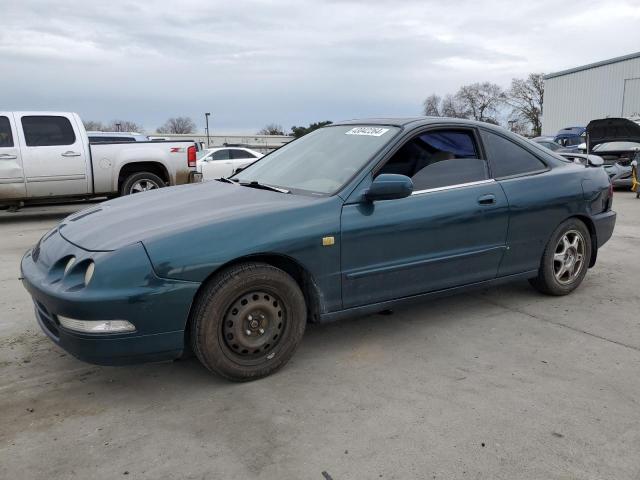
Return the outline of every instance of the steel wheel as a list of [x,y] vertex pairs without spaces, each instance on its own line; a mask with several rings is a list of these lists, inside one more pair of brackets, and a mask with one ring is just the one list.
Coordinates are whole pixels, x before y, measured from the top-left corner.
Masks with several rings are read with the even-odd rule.
[[242,295],[235,300],[225,314],[222,329],[223,340],[231,354],[241,361],[249,361],[264,358],[268,358],[277,347],[283,335],[286,325],[286,314],[283,303],[277,295],[263,291],[253,291]]
[[131,185],[129,193],[132,194],[138,193],[146,191],[160,188],[160,186],[154,181],[150,179],[140,179]]
[[566,285],[571,283],[580,275],[585,264],[585,241],[582,233],[576,230],[570,230],[563,235],[557,244],[553,258],[553,268],[555,277],[559,284]]

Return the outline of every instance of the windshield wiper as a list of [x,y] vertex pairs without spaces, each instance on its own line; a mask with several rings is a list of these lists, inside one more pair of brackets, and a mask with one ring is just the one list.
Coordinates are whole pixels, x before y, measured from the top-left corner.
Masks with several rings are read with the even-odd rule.
[[281,193],[289,194],[291,192],[290,191],[286,189],[273,186],[267,184],[263,184],[256,181],[249,181],[251,182],[244,183],[240,182],[240,185],[248,187],[261,189],[273,191]]
[[234,184],[236,184],[236,182],[228,178],[224,177],[220,177],[220,178],[215,179],[216,181],[229,183]]

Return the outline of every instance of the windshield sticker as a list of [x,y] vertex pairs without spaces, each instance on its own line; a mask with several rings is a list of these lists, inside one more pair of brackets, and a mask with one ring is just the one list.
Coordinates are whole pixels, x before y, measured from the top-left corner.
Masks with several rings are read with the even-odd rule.
[[377,137],[381,136],[390,130],[388,128],[372,127],[355,127],[344,134],[349,135],[374,136]]

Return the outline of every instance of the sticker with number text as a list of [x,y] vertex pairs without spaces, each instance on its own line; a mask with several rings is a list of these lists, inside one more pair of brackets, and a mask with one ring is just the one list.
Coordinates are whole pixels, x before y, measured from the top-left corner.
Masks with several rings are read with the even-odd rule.
[[350,135],[370,136],[374,136],[378,137],[383,135],[389,130],[388,128],[374,127],[355,127],[345,133],[345,134]]

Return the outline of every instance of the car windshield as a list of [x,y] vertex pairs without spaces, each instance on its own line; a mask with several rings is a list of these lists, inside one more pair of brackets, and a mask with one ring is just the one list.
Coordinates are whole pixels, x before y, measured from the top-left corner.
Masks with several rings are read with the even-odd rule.
[[337,125],[316,130],[284,146],[261,159],[231,178],[242,183],[257,182],[261,184],[279,187],[289,190],[297,190],[322,194],[332,194],[340,188],[357,172],[386,144],[400,131],[397,127],[382,125],[375,126]]
[[629,151],[633,150],[640,149],[640,143],[632,142],[610,142],[597,145],[593,148],[594,152],[598,151],[602,152],[609,151]]

